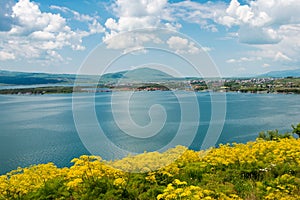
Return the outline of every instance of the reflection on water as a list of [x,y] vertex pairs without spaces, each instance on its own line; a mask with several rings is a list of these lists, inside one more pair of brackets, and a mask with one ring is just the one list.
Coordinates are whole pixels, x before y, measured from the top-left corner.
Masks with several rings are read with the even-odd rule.
[[[72,113],[72,94],[58,94],[56,95],[32,96],[0,95],[0,174],[4,173],[19,166],[26,166],[39,163],[53,162],[60,167],[69,165],[70,160],[83,154],[89,154],[81,142],[76,130]],[[227,109],[225,125],[218,143],[237,142],[244,142],[255,139],[258,133],[263,130],[277,129],[283,132],[291,130],[290,125],[300,122],[300,96],[296,95],[252,94],[245,94],[227,93]],[[180,104],[172,92],[142,92],[141,95],[135,94],[129,106],[131,119],[139,126],[147,126],[151,121],[149,110],[153,104],[161,104],[166,113],[166,123],[159,133],[148,138],[139,138],[130,136],[120,129],[114,121],[111,109],[111,93],[100,93],[96,95],[95,106],[97,119],[106,135],[113,143],[123,149],[136,152],[151,151],[162,147],[172,140],[178,129],[181,118]],[[200,110],[200,119],[197,134],[190,148],[199,149],[210,123],[216,124],[221,122],[211,121],[211,99],[209,93],[196,93]],[[194,121],[185,121],[186,125],[183,131],[188,136],[198,122]],[[82,94],[78,99],[83,110],[88,108],[86,94]],[[189,104],[189,94],[182,92],[181,103]],[[102,158],[109,159],[112,152],[102,152]],[[153,117],[161,116],[161,110],[153,110]],[[119,109],[116,114],[120,114],[125,111]],[[184,143],[184,135],[179,139]],[[94,130],[91,125],[90,132]]]

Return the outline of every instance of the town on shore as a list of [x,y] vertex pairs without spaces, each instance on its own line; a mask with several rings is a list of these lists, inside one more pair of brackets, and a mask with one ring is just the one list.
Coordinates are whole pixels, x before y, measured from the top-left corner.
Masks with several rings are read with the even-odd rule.
[[129,91],[158,91],[181,90],[185,91],[208,92],[212,91],[215,92],[230,92],[253,93],[275,93],[296,94],[300,94],[300,77],[286,77],[284,78],[226,78],[222,79],[218,78],[202,79],[193,78],[177,79],[153,81],[149,81],[145,82],[141,81],[131,81],[120,83],[115,81],[89,84],[90,85],[83,84],[79,84],[75,86],[65,85],[56,86],[55,84],[49,84],[49,86],[42,86],[34,85],[33,87],[0,89],[0,94],[25,94],[29,95],[36,94],[62,93],[83,92],[96,92]]

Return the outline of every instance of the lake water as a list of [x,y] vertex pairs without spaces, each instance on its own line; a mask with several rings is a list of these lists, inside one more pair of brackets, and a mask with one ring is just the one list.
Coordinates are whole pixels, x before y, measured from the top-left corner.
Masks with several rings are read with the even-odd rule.
[[[223,122],[212,116],[213,98],[209,93],[196,93],[197,106],[190,104],[191,92],[179,92],[181,97],[179,100],[173,92],[136,92],[131,98],[126,108],[126,100],[120,91],[114,98],[111,93],[97,93],[94,99],[90,94],[81,94],[75,97],[77,103],[72,105],[72,94],[61,94],[36,96],[0,95],[0,175],[20,166],[25,167],[33,164],[53,162],[60,167],[70,165],[70,160],[83,154],[91,154],[87,149],[99,149],[98,154],[106,159],[119,158],[123,156],[115,148],[130,152],[139,153],[145,151],[153,151],[161,149],[171,144],[187,144],[192,149],[199,150],[210,126],[220,126]],[[296,124],[300,122],[300,95],[268,94],[249,94],[229,93],[225,94],[215,93],[211,95],[226,95],[226,100],[217,103],[227,106],[224,126],[215,144],[233,142],[246,142],[255,139],[260,131],[277,129],[281,132],[291,131],[291,124]],[[171,143],[177,136],[177,131],[181,127],[182,133],[175,143]],[[197,119],[191,119],[197,111],[198,107],[200,115]],[[100,126],[103,133],[98,133]],[[145,129],[150,124],[149,128],[150,132]],[[135,121],[133,125],[129,118]],[[136,130],[142,130],[140,135]],[[81,140],[89,137],[88,141]],[[72,115],[75,108],[76,114]],[[126,109],[130,110],[129,116]],[[95,115],[96,119],[90,117]],[[91,111],[95,111],[91,116]],[[104,136],[98,136],[104,133]],[[74,121],[75,115],[76,125]]]

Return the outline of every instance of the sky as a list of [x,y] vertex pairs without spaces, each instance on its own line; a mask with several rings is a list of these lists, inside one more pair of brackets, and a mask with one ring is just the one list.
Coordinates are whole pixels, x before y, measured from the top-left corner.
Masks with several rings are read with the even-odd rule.
[[[92,60],[94,67],[107,64],[101,61],[112,57],[112,51],[118,51],[121,59],[113,63],[119,67],[111,67],[113,72],[127,68],[133,68],[137,65],[146,65],[152,62],[162,65],[172,65],[175,69],[192,76],[194,72],[186,67],[184,63],[175,59],[178,55],[188,59],[202,51],[211,59],[221,76],[244,76],[260,74],[271,71],[299,69],[300,57],[300,0],[223,0],[218,1],[194,0],[112,0],[108,1],[84,0],[80,1],[62,0],[0,0],[0,70],[6,70],[30,72],[69,73],[78,73],[93,51],[100,48],[96,59]],[[161,30],[170,30],[166,35]],[[167,51],[158,51],[159,48]],[[209,66],[204,66],[209,70]]]

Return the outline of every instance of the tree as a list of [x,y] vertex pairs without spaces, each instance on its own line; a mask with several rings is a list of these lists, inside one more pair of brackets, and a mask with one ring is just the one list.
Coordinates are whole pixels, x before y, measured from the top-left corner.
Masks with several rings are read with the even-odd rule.
[[292,136],[292,134],[287,132],[287,133],[282,134],[281,135],[277,129],[273,130],[268,130],[267,132],[263,131],[259,133],[258,138],[268,141],[276,141],[283,138],[291,138]]
[[296,126],[292,125],[293,130],[292,133],[297,134],[299,139],[300,137],[300,123]]

